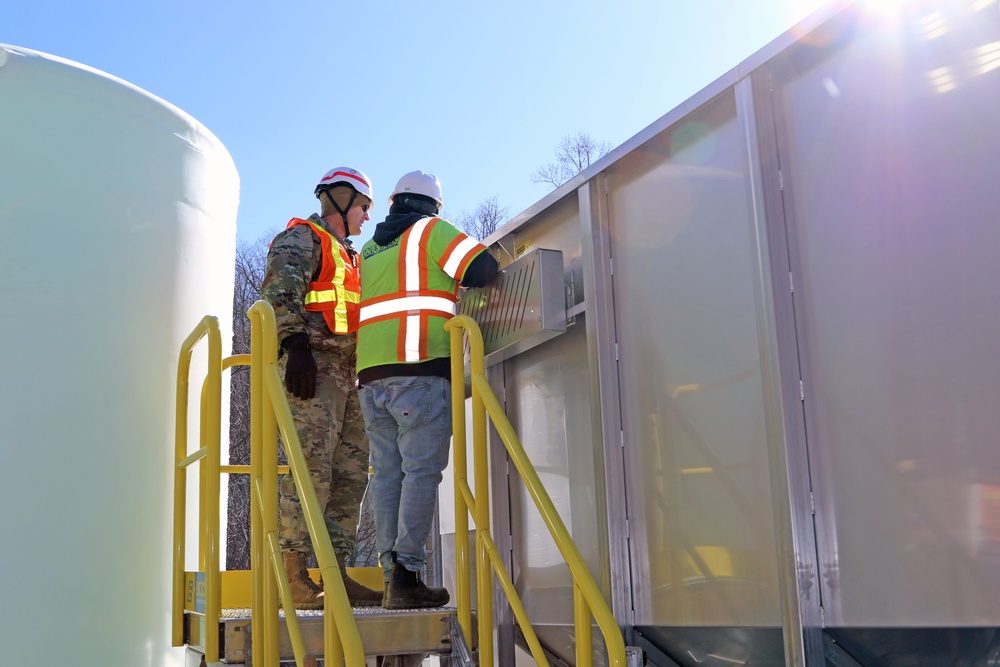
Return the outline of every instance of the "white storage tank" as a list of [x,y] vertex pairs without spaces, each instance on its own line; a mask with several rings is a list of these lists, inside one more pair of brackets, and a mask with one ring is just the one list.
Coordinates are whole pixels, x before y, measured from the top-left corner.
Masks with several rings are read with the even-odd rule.
[[[184,664],[184,649],[170,648],[170,595],[174,390],[179,345],[206,313],[222,319],[224,353],[228,353],[239,182],[233,159],[217,138],[191,116],[133,85],[83,65],[19,47],[0,45],[0,426],[0,618],[0,664],[63,664],[135,667]],[[200,387],[203,369],[192,371],[192,391]]]

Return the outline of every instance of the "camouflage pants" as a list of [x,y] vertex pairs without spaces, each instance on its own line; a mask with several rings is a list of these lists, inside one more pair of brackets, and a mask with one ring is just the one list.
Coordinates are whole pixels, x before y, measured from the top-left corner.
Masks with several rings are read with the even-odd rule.
[[[361,503],[368,482],[369,448],[355,384],[353,345],[340,349],[317,349],[314,344],[313,352],[318,368],[316,397],[307,401],[288,395],[289,403],[318,500],[335,553],[342,558],[348,557],[354,547]],[[310,555],[313,551],[296,486],[290,472],[280,480],[279,519],[279,542],[283,550],[295,550]],[[284,377],[286,356],[279,360],[280,374]]]

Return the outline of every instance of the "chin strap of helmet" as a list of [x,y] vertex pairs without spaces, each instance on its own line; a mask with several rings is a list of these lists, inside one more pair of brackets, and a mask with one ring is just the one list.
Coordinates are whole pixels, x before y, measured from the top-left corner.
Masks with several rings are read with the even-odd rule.
[[348,220],[347,213],[352,207],[359,193],[355,190],[352,189],[351,197],[347,205],[346,209],[341,209],[334,199],[329,194],[329,189],[325,189],[321,193],[326,196],[328,200],[342,217],[345,232],[343,240],[347,240],[351,235]]

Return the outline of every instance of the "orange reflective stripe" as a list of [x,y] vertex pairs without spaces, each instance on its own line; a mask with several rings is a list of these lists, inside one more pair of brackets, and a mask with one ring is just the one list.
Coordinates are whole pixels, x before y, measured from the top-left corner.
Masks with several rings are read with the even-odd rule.
[[434,221],[432,221],[422,228],[422,233],[417,240],[418,246],[418,273],[419,289],[426,289],[428,282],[428,259],[427,244]]

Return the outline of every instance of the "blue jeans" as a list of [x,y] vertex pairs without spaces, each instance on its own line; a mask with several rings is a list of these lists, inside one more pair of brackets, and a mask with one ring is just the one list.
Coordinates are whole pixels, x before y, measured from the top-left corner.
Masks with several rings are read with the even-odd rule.
[[431,376],[398,376],[372,381],[359,388],[359,396],[370,445],[370,460],[373,472],[369,488],[373,504],[376,529],[376,543],[387,582],[392,570],[391,552],[396,551],[398,562],[409,570],[419,572],[426,561],[425,543],[432,523],[438,486],[447,463],[452,429],[451,412],[451,383],[446,378]]

